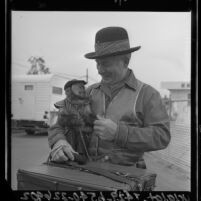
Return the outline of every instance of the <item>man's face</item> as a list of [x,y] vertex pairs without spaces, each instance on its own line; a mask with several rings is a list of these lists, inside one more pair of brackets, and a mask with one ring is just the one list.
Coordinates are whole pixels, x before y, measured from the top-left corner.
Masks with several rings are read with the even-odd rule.
[[73,84],[71,87],[71,91],[72,89],[73,93],[79,97],[85,97],[86,93],[85,91],[85,87],[83,83],[75,83],[77,84]]
[[120,81],[122,78],[123,73],[122,73],[125,69],[124,63],[122,59],[121,59],[117,56],[112,57],[104,58],[100,59],[96,59],[98,73],[101,75],[103,83],[104,82],[110,84]]

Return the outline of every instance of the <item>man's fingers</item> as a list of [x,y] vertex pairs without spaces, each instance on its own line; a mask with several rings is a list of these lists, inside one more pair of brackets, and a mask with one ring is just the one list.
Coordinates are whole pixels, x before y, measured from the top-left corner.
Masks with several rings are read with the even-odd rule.
[[80,154],[74,150],[71,146],[71,145],[67,146],[66,146],[69,150],[70,151],[73,153]]
[[59,161],[59,158],[56,153],[52,159],[52,161]]
[[97,131],[94,133],[100,137],[102,136],[102,132],[98,131]]
[[62,150],[58,151],[55,155],[54,154],[53,161],[61,162],[66,161],[68,161],[68,159],[64,154]]
[[105,129],[103,126],[99,126],[95,125],[94,128],[94,132],[104,132],[104,128]]
[[69,160],[68,159],[65,155],[63,151],[64,150],[60,150],[59,152],[58,150],[57,156],[58,156],[60,160],[65,161]]
[[94,125],[103,125],[105,121],[104,119],[99,119],[101,120],[96,120],[94,121]]
[[96,125],[94,125],[94,133],[101,138],[102,138],[104,134],[104,129],[106,129],[102,126]]
[[104,134],[102,134],[104,133],[98,130],[93,132],[95,133],[94,134],[102,139],[103,139]]
[[74,160],[73,151],[72,153],[72,148],[70,148],[65,146],[64,145],[63,150],[65,154],[69,159],[73,161]]
[[72,149],[71,150],[72,153],[79,154],[79,153]]

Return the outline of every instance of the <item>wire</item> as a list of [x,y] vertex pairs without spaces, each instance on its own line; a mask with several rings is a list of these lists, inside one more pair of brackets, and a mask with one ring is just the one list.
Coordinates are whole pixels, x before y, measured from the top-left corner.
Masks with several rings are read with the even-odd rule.
[[[86,75],[82,75],[82,76],[75,75],[64,73],[53,71],[52,72],[50,68],[50,70],[51,72],[57,74],[66,76],[68,79],[75,78],[86,78]],[[13,64],[17,64],[18,66],[22,68],[26,68],[27,70],[31,67],[18,63],[20,62],[12,62]],[[90,76],[88,76],[88,80],[89,79],[95,82],[97,82],[99,81]]]
[[51,71],[56,74],[60,74],[72,77],[79,78],[81,77],[79,76],[78,76],[70,74],[63,73],[54,71]]
[[[53,73],[60,74],[72,77],[79,77],[81,76],[77,76],[69,74],[59,72],[53,71],[52,70]],[[20,67],[28,69],[31,67],[18,63],[20,62],[13,62],[11,63],[16,64]]]
[[21,67],[23,68],[27,68],[26,69],[30,67],[25,65],[24,65],[17,62],[12,62],[12,64],[16,64]]

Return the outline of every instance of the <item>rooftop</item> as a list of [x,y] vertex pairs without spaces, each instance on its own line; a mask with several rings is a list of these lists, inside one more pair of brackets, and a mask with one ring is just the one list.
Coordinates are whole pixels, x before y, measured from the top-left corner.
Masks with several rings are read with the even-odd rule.
[[190,90],[191,87],[190,82],[180,81],[176,82],[161,82],[161,88],[171,90]]

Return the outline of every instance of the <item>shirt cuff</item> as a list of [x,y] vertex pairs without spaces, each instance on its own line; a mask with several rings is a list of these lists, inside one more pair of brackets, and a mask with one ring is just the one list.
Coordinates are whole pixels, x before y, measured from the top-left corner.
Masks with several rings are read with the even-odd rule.
[[129,134],[128,130],[128,126],[125,124],[121,122],[119,122],[117,128],[115,139],[115,143],[119,146],[123,148],[126,146],[128,139],[128,134]]

